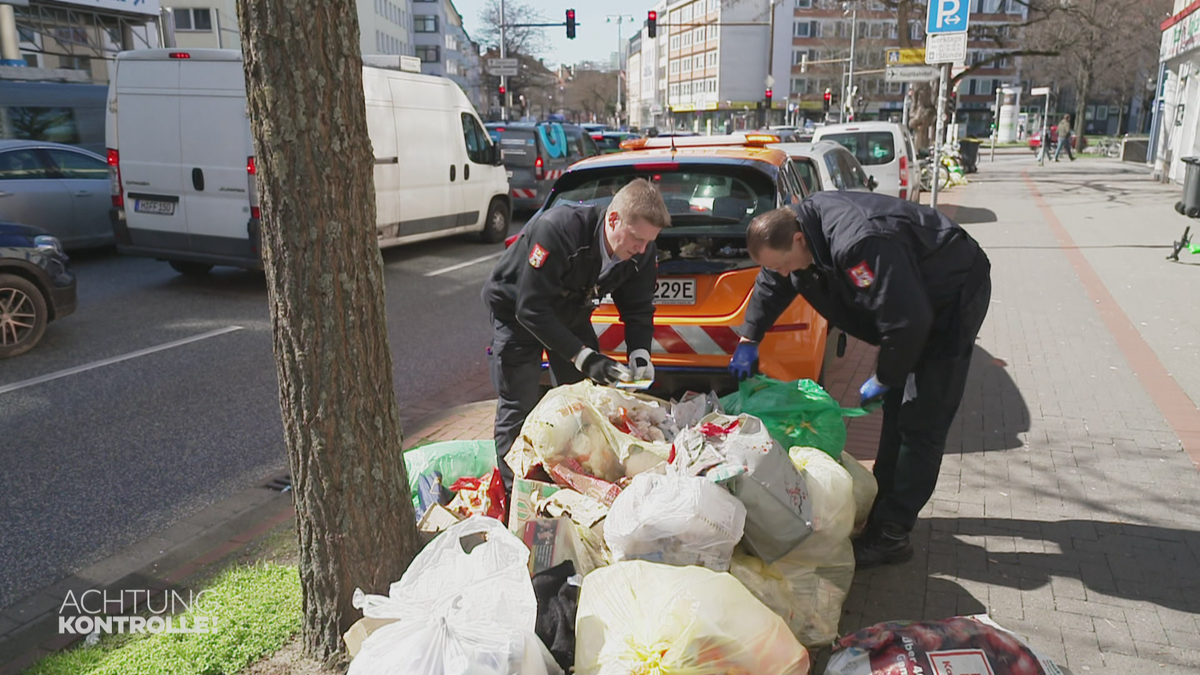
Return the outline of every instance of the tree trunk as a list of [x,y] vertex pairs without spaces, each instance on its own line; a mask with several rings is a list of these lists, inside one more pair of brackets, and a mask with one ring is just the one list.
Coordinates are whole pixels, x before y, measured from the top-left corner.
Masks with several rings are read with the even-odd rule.
[[294,486],[304,610],[302,637],[308,655],[327,662],[342,650],[341,635],[359,615],[350,602],[355,587],[379,594],[400,577],[419,547],[401,448],[402,439],[392,377],[392,360],[387,339],[382,262],[375,235],[374,157],[366,123],[357,9],[354,0],[238,0],[250,118],[258,167],[257,181],[263,217],[262,239],[284,429]]
[[1086,111],[1088,98],[1091,92],[1093,59],[1089,58],[1084,61],[1077,78],[1078,87],[1075,113],[1072,126],[1076,138],[1072,141],[1074,149],[1081,150],[1083,146],[1083,139],[1086,129]]

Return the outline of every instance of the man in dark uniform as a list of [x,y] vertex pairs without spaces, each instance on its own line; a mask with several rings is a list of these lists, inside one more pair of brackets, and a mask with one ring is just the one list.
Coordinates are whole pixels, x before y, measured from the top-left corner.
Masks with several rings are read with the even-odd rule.
[[875,374],[860,387],[862,405],[883,401],[883,426],[874,472],[880,487],[867,530],[854,542],[858,567],[907,561],[914,554],[908,535],[935,488],[947,435],[964,393],[973,346],[990,302],[990,261],[975,240],[961,227],[936,210],[888,196],[848,191],[820,192],[799,204],[762,215],[748,227],[748,249],[761,269],[740,333],[743,337],[731,361],[730,370],[739,380],[751,375],[757,367],[758,342],[798,294],[834,326],[863,341],[880,347]]
[[[554,385],[573,383],[586,377],[600,384],[612,384],[621,379],[654,379],[654,370],[650,358],[657,268],[655,240],[662,228],[670,226],[668,211],[656,187],[639,178],[622,187],[607,208],[568,204],[553,207],[526,225],[518,239],[501,258],[484,287],[482,297],[492,314],[493,338],[489,353],[491,376],[498,395],[494,432],[500,469],[506,488],[511,489],[513,475],[504,458],[520,431],[526,417],[540,399],[541,352],[546,349]],[[590,319],[594,308],[609,293],[624,323],[629,369],[602,354]]]

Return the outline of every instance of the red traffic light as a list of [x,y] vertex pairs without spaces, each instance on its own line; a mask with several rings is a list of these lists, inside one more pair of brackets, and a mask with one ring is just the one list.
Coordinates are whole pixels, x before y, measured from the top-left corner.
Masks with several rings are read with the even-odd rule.
[[566,9],[566,34],[568,39],[574,39],[576,36],[576,13],[574,9]]
[[772,98],[773,94],[772,89],[768,88],[765,92],[765,98],[770,99]]
[[649,38],[655,38],[657,34],[657,11],[648,11],[647,28],[647,34]]
[[503,96],[506,92],[506,87],[502,85],[498,87],[498,93]]

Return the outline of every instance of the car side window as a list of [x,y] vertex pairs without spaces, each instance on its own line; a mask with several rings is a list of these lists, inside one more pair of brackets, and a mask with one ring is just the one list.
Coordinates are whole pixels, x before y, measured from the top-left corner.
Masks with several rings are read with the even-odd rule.
[[800,180],[805,186],[810,195],[820,191],[821,189],[819,174],[816,167],[810,159],[805,158],[794,162],[794,166],[797,171]]
[[846,189],[846,182],[843,176],[835,153],[827,153],[824,157],[824,161],[829,172],[834,186],[838,190],[842,190]]
[[846,151],[839,150],[836,154],[837,156],[839,168],[847,189],[858,189],[866,187],[866,178],[865,173],[850,154]]
[[25,180],[50,178],[51,174],[49,170],[43,163],[34,149],[19,149],[0,153],[0,180]]
[[786,170],[788,178],[791,184],[791,194],[802,199],[811,193],[806,188],[799,176],[794,161],[789,159],[786,164]]
[[62,178],[69,179],[102,180],[109,180],[109,168],[105,162],[82,153],[56,149],[47,149],[46,151],[53,162],[57,167]]
[[469,159],[474,163],[483,164],[487,163],[488,145],[485,134],[473,116],[467,113],[461,113],[463,131]]

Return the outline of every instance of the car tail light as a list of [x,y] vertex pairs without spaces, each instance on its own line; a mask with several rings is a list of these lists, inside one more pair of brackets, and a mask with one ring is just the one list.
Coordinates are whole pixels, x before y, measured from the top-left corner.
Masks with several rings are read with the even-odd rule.
[[542,157],[538,156],[535,161],[535,178],[538,180],[542,180],[545,178],[544,163]]
[[899,199],[907,199],[908,185],[908,160],[906,155],[901,155],[899,159]]
[[246,168],[248,176],[248,190],[249,194],[251,218],[256,219],[260,219],[261,215],[256,189],[256,180],[257,170],[255,156],[249,156],[247,159]]
[[168,56],[172,59],[190,59],[191,57],[189,53],[185,52],[170,52]]
[[113,208],[124,208],[123,188],[120,173],[119,162],[119,150],[109,148],[107,151],[107,163],[109,166],[111,201]]

